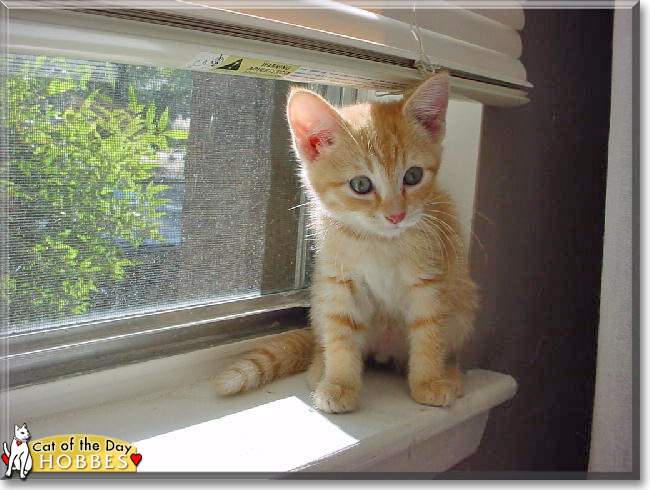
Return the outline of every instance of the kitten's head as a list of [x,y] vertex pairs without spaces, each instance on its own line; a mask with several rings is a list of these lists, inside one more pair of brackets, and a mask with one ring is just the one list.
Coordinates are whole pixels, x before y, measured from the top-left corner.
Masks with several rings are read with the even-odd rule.
[[23,424],[22,428],[17,425],[15,425],[14,432],[15,432],[15,436],[18,440],[22,441],[26,441],[30,436],[30,434],[26,426],[26,424]]
[[302,163],[303,180],[326,213],[344,225],[359,233],[395,237],[419,221],[427,204],[432,201],[436,192],[435,182],[440,163],[441,141],[444,135],[445,119],[449,93],[449,77],[447,73],[440,73],[426,80],[400,102],[361,104],[336,109],[319,96],[305,89],[294,89],[289,98],[287,112],[295,150]]

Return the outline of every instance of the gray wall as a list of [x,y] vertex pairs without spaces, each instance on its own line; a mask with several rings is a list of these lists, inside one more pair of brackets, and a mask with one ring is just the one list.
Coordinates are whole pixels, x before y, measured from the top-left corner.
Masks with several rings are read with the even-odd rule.
[[527,10],[523,33],[524,51],[523,60],[534,88],[530,91],[531,103],[516,109],[490,108],[485,109],[476,203],[476,209],[491,221],[475,216],[473,228],[485,245],[488,260],[477,246],[472,251],[473,274],[480,284],[484,300],[477,322],[477,333],[465,356],[466,367],[479,367],[514,375],[520,386],[514,399],[492,412],[479,450],[455,470],[510,471],[587,471],[596,362],[610,102],[612,12],[607,10]]

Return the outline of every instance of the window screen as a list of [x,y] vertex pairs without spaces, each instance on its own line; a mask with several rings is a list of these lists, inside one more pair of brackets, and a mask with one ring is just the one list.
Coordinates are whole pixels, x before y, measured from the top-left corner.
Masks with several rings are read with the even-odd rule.
[[232,298],[289,290],[296,287],[296,256],[300,257],[300,188],[284,115],[288,84],[284,82],[165,68],[10,54],[8,66],[8,104],[3,126],[2,196],[8,240],[4,242],[1,291],[9,322],[2,333],[22,333],[120,316],[210,303]]

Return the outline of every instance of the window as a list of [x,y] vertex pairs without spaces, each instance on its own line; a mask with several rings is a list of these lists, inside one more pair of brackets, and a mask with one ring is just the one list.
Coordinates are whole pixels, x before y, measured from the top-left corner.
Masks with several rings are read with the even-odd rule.
[[[309,277],[309,241],[305,236],[305,211],[284,113],[288,82],[157,67],[12,54],[9,58],[8,158],[4,176],[9,239],[6,243],[7,268],[2,276],[3,298],[9,320],[3,333],[16,343],[19,354],[45,351],[41,376],[47,376],[53,362],[74,370],[85,369],[79,361],[91,357],[102,366],[127,358],[143,358],[170,348],[174,352],[306,324],[305,300]],[[443,166],[443,177],[461,199],[460,217],[470,230],[474,186],[468,176],[475,175],[476,145],[454,144],[448,150],[453,161],[467,160],[469,167]],[[478,139],[481,105],[453,100],[449,112],[449,139],[462,134],[462,140]],[[310,85],[337,104],[378,98],[375,92]],[[263,322],[250,319],[227,327],[223,318],[248,316],[260,310],[268,313]],[[24,357],[24,371],[13,378],[27,382],[34,379],[34,360]]]
[[[10,54],[8,74],[7,161],[2,171],[8,235],[2,253],[7,258],[2,275],[2,302],[8,320],[1,329],[19,356],[46,350],[44,365],[63,363],[77,371],[79,359],[113,345],[104,340],[126,336],[130,338],[109,348],[105,361],[133,345],[133,335],[172,328],[175,336],[146,335],[156,353],[167,341],[179,348],[178,327],[198,325],[220,331],[214,343],[262,332],[305,325],[305,310],[291,307],[305,306],[309,254],[305,231],[305,210],[284,113],[289,82],[167,68],[19,54]],[[282,325],[271,315],[265,324],[214,328],[216,320],[287,309]],[[341,88],[309,85],[332,99],[341,96]],[[73,355],[70,345],[92,343],[86,354]],[[25,382],[32,380],[34,361],[25,359]],[[206,339],[196,329],[186,336]]]
[[8,302],[9,322],[7,333],[22,333],[103,319],[217,302],[229,298],[300,289],[303,279],[296,276],[301,197],[284,117],[284,102],[289,86],[286,82],[164,68],[22,55],[10,56],[9,91],[7,194],[9,201],[8,226],[8,270],[3,274],[4,300]]
[[[8,239],[0,244],[3,261],[0,271],[3,320],[0,332],[8,341],[12,383],[19,384],[151,357],[156,357],[305,325],[308,299],[310,243],[305,234],[305,210],[284,113],[289,84],[306,83],[337,105],[374,98],[376,91],[406,87],[419,77],[409,47],[413,37],[410,26],[328,2],[342,25],[360,27],[360,39],[337,31],[317,33],[301,20],[265,18],[173,2],[156,10],[92,9],[83,11],[12,9],[9,25],[8,110],[3,125],[2,203]],[[513,105],[525,102],[525,76],[514,43],[520,19],[488,20],[460,12],[462,19],[504,33],[504,55],[495,55],[491,73],[477,64],[484,49],[446,35],[456,58],[432,60],[454,72],[453,87],[456,94],[490,104]],[[297,68],[287,80],[244,77],[187,68],[218,53],[240,53],[245,57],[280,61]],[[449,166],[450,183],[463,181],[464,203],[460,210],[462,221],[471,222],[473,189],[462,170]],[[481,104],[458,101],[450,112],[472,114],[471,133],[479,134]],[[364,36],[376,28],[397,40],[378,49],[377,39]],[[424,35],[424,46],[431,44],[440,35]],[[475,166],[475,155],[463,155]]]

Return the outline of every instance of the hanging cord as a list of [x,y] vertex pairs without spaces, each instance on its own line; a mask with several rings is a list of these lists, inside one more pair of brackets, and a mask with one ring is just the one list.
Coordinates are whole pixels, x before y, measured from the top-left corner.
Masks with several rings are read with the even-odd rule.
[[[442,68],[441,65],[434,63],[427,54],[424,49],[421,31],[416,17],[417,13],[417,7],[416,9],[417,0],[414,0],[412,8],[412,18],[410,27],[410,31],[415,38],[417,49],[417,55],[414,64],[418,71],[422,79],[428,78]],[[375,94],[379,97],[393,95],[402,95],[411,88],[405,88],[397,90],[378,92]]]
[[421,31],[416,17],[417,15],[417,10],[416,6],[417,0],[414,0],[412,10],[412,18],[410,30],[416,41],[417,45],[417,58],[414,63],[415,66],[418,70],[423,79],[428,77],[434,74],[441,69],[441,66],[432,62],[432,61],[424,49]]

